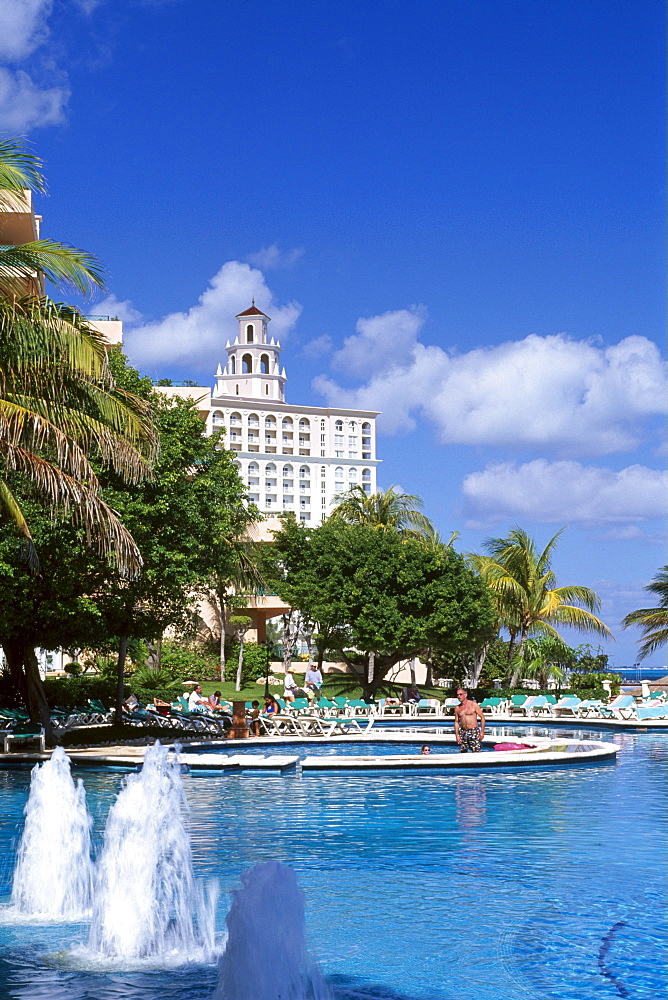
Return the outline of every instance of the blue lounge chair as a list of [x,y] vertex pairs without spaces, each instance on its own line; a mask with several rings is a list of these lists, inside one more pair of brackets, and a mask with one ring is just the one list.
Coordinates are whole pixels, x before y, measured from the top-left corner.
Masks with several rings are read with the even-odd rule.
[[618,695],[613,701],[606,705],[602,705],[600,709],[601,715],[605,718],[628,719],[632,718],[635,714],[636,706],[635,698],[631,695]]
[[668,702],[661,705],[645,706],[640,705],[636,706],[635,711],[636,716],[639,721],[644,721],[662,719],[668,718]]
[[582,700],[576,696],[565,696],[558,701],[554,707],[554,712],[555,716],[576,716],[578,708],[583,704]]

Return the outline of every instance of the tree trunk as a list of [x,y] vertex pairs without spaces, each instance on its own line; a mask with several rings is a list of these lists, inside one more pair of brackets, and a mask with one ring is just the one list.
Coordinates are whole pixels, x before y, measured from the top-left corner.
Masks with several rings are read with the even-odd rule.
[[[512,670],[509,685],[511,688],[517,686],[522,667],[522,663],[519,659],[519,655],[527,635],[524,631],[520,637],[520,641],[516,644],[516,634],[510,636],[508,665],[510,667],[514,654],[517,658],[516,660],[517,666]],[[516,652],[514,653],[515,643],[516,645]]]
[[487,653],[492,643],[488,643],[473,655],[473,664],[466,682],[467,688],[473,689],[477,688],[482,670],[485,662]]
[[370,651],[368,655],[367,678],[367,683],[370,688],[373,683],[375,668],[375,651]]
[[24,644],[5,641],[3,645],[6,661],[12,683],[20,695],[21,700],[27,705],[27,691],[26,678],[23,666],[24,662]]
[[241,685],[243,661],[244,639],[244,634],[239,634],[239,654],[235,688],[236,692],[241,690]]
[[300,629],[298,621],[294,620],[295,611],[291,611],[290,613],[283,616],[283,659],[284,671],[287,673],[291,668],[293,655]]
[[127,635],[122,635],[119,640],[119,644],[117,666],[117,684],[114,723],[118,725],[122,725],[122,718],[124,695],[124,671],[126,659],[128,638]]
[[148,656],[147,657],[147,667],[152,670],[159,670],[161,667],[161,650],[162,642],[160,638],[154,642],[152,641],[147,641]]
[[221,683],[225,682],[226,660],[226,651],[225,647],[226,635],[226,607],[223,592],[221,588],[217,593],[220,613],[220,648],[219,652],[220,674]]
[[55,745],[54,737],[49,707],[47,702],[42,680],[39,673],[39,666],[34,647],[26,647],[24,654],[24,667],[26,682],[27,706],[32,723],[40,724],[44,728],[46,743],[50,747]]
[[[508,644],[508,664],[506,676],[509,687],[517,687],[517,683],[523,665],[518,660],[518,666],[512,669],[511,664],[515,655],[515,649],[516,645],[518,654],[526,637],[524,634],[517,643],[517,632],[510,632],[510,641]],[[507,678],[510,674],[510,679]]]
[[426,664],[426,678],[425,683],[427,687],[434,687],[433,670],[433,651],[431,646],[429,646],[427,651]]

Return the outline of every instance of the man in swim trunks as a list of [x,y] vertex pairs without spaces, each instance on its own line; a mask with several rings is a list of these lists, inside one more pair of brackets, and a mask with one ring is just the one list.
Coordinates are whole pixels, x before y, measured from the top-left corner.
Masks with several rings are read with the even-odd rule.
[[[455,710],[454,724],[455,736],[462,753],[470,752],[479,752],[481,748],[481,743],[485,728],[485,717],[479,705],[474,701],[469,700],[466,689],[459,688],[456,693],[460,703]],[[478,719],[482,720],[481,725],[478,729]]]

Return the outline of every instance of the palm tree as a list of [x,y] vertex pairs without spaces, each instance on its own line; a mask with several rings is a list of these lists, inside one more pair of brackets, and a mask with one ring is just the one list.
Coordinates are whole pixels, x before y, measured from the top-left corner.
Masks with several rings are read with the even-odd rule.
[[499,624],[507,629],[510,637],[508,656],[509,667],[512,671],[511,686],[516,685],[520,667],[510,666],[529,636],[551,636],[561,639],[556,627],[563,626],[585,632],[594,632],[607,637],[613,637],[608,627],[593,614],[600,606],[600,599],[594,591],[587,587],[572,585],[557,587],[555,575],[551,569],[552,552],[563,530],[558,531],[539,554],[534,541],[525,531],[517,527],[511,530],[507,538],[491,538],[484,545],[490,556],[470,556],[471,564],[481,575],[491,591],[496,605]]
[[560,683],[565,677],[565,671],[574,665],[576,658],[576,652],[559,637],[552,635],[544,635],[536,638],[528,638],[513,659],[513,666],[521,671],[521,676],[530,678],[537,677],[541,688],[547,687],[549,679],[554,679]]
[[[136,482],[148,475],[159,443],[147,403],[117,387],[110,371],[104,339],[77,311],[36,293],[44,277],[85,290],[102,284],[99,268],[88,255],[49,241],[36,241],[29,244],[0,248],[0,510],[24,539],[27,562],[32,572],[39,571],[39,562],[28,524],[12,488],[14,481],[21,478],[50,509],[70,510],[86,531],[87,538],[102,556],[112,556],[122,574],[133,576],[141,570],[141,556],[133,540],[112,509],[103,501],[92,461],[96,458],[127,482]],[[15,211],[18,197],[25,198],[25,189],[44,190],[38,162],[19,141],[0,142],[0,209]]]
[[352,485],[348,491],[337,494],[333,498],[336,506],[330,515],[330,519],[338,519],[350,524],[366,524],[377,528],[395,531],[407,538],[427,538],[433,535],[434,530],[430,521],[419,509],[423,504],[421,498],[417,496],[398,492],[394,486],[385,491],[368,495],[360,485]]
[[644,638],[639,649],[639,658],[643,659],[668,641],[668,565],[664,565],[655,576],[652,582],[643,589],[658,596],[659,602],[658,607],[633,611],[624,618],[622,623],[624,628],[634,625],[639,626],[644,634]]

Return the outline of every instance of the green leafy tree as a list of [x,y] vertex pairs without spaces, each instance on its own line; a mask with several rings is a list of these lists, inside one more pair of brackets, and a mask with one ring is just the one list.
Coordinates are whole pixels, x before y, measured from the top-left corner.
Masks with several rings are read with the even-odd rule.
[[[224,538],[238,531],[239,523],[250,520],[244,504],[246,496],[230,452],[220,448],[218,438],[204,436],[201,419],[194,405],[189,401],[168,399],[151,393],[151,404],[160,435],[160,452],[152,478],[130,486],[107,474],[105,495],[133,534],[141,550],[144,564],[141,576],[133,580],[124,580],[118,573],[110,577],[105,592],[97,598],[104,606],[111,632],[119,637],[117,715],[121,714],[124,665],[129,638],[154,639],[170,628],[185,634],[195,632],[197,603],[207,591],[211,576],[217,567],[216,553]],[[121,354],[117,354],[113,360],[118,376],[130,382],[139,392],[150,392],[136,373],[125,365]]]
[[644,589],[659,598],[658,605],[651,608],[639,609],[628,614],[623,620],[623,627],[638,626],[644,635],[639,648],[639,658],[642,659],[654,652],[668,642],[668,564],[660,569],[651,582]]
[[87,547],[84,531],[65,514],[55,519],[27,495],[22,496],[18,482],[15,487],[30,518],[35,540],[41,555],[42,573],[35,575],[29,572],[15,539],[7,533],[0,535],[0,645],[5,653],[6,667],[13,687],[27,705],[32,720],[44,726],[48,741],[52,742],[50,712],[38,667],[36,647],[45,649],[95,647],[104,642],[107,635],[107,625],[93,595],[104,585],[108,566]]
[[[22,564],[13,539],[4,535],[0,576],[4,599],[0,607],[0,641],[16,677],[16,666],[25,661],[28,684],[22,686],[32,717],[49,728],[49,713],[39,680],[33,647],[93,648],[107,653],[117,647],[117,712],[120,717],[126,652],[132,641],[159,639],[168,627],[185,634],[194,629],[198,597],[207,587],[212,570],[211,552],[217,539],[244,511],[245,493],[230,453],[217,447],[216,439],[204,437],[200,415],[188,401],[173,404],[153,392],[149,381],[127,366],[120,351],[109,356],[118,383],[147,401],[159,429],[161,446],[153,477],[130,485],[111,469],[99,470],[105,500],[116,510],[134,534],[143,556],[142,575],[130,579],[87,548],[84,530],[64,511],[55,523],[31,498],[24,499],[37,527],[44,572],[35,578]],[[16,490],[24,502],[17,476]]]
[[425,650],[470,649],[486,640],[495,621],[487,589],[466,566],[463,559],[451,550],[434,553],[414,539],[405,539],[395,531],[380,531],[367,524],[348,524],[333,518],[314,530],[289,522],[277,536],[272,550],[280,570],[274,583],[280,596],[316,627],[324,645],[336,650],[362,684],[365,697],[372,697],[378,686],[400,660],[423,654]]

